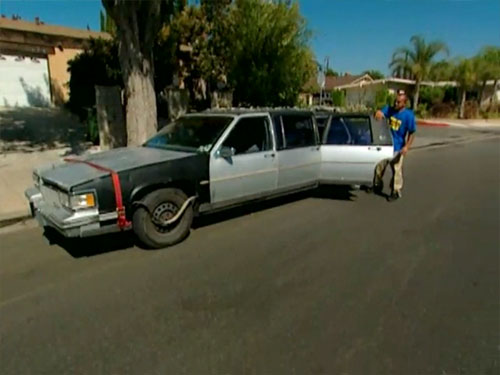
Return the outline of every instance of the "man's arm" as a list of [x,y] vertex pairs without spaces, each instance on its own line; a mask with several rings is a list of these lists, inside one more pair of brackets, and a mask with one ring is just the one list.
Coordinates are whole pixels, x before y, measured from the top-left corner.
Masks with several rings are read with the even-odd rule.
[[415,132],[411,132],[413,133],[409,133],[404,147],[401,149],[401,153],[402,155],[406,155],[410,148],[415,138]]
[[401,150],[401,154],[404,155],[408,152],[415,138],[416,128],[416,124],[415,117],[412,113],[412,115],[409,120],[408,127],[408,134],[407,139],[405,143],[405,145]]
[[387,117],[389,106],[385,105],[381,110],[378,110],[375,114],[375,116],[376,120],[380,120],[386,117]]

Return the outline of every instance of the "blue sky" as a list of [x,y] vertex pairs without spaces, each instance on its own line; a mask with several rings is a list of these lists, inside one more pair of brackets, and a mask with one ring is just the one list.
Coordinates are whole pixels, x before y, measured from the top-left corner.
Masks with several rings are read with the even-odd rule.
[[[321,62],[325,56],[330,56],[330,67],[342,72],[358,73],[367,69],[376,69],[388,73],[387,65],[395,48],[408,43],[410,37],[415,34],[421,34],[428,40],[439,39],[447,43],[450,48],[452,56],[472,56],[484,45],[500,45],[500,0],[303,0],[299,0],[302,13],[306,18],[313,35],[311,43],[315,54]],[[0,0],[0,13],[10,17],[13,14],[19,14],[24,20],[32,20],[37,16],[48,23],[84,28],[88,26],[93,30],[99,30],[99,12],[102,2],[94,0]]]

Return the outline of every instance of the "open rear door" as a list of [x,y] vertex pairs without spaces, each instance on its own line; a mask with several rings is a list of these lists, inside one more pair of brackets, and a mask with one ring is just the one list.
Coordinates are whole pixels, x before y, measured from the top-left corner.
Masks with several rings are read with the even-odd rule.
[[358,184],[371,185],[376,164],[382,160],[393,156],[392,138],[388,127],[385,121],[377,121],[370,115],[334,114],[331,118],[323,135],[321,150],[321,170],[320,177],[322,183],[347,184]]

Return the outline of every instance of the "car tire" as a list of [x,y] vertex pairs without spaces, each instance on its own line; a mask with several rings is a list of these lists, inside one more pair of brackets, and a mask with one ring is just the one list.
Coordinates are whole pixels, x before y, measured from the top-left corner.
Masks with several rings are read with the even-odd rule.
[[[162,226],[157,224],[154,219],[161,216],[163,220],[173,217],[182,206],[188,198],[185,193],[178,189],[168,188],[154,191],[147,195],[143,201],[144,204],[139,205],[134,212],[132,222],[134,231],[139,240],[148,247],[157,249],[174,245],[185,239],[189,234],[193,218],[193,208],[191,204],[185,209],[181,217],[174,223],[169,226]],[[160,215],[168,215],[164,217]]]

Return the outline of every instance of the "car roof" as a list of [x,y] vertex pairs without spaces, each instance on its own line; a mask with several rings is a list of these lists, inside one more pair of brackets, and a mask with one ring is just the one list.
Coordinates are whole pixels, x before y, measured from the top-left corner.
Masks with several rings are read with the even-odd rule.
[[248,114],[268,113],[272,115],[305,115],[309,116],[314,115],[312,111],[305,109],[289,107],[277,108],[276,107],[272,108],[262,107],[263,108],[256,107],[258,108],[239,108],[217,109],[211,109],[198,113],[201,114],[224,115],[231,115],[236,116]]

